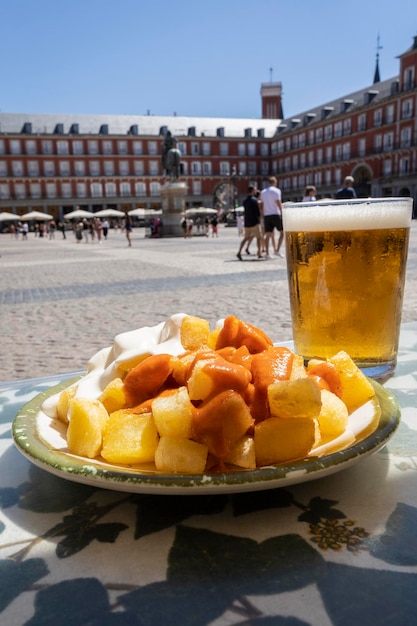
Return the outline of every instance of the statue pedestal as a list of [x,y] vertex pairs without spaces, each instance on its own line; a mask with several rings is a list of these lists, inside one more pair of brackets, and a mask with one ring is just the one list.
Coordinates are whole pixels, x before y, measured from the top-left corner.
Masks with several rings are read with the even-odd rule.
[[162,185],[160,191],[162,208],[163,236],[183,236],[183,232],[181,226],[181,221],[185,212],[185,202],[187,187],[185,183],[181,182],[169,182]]

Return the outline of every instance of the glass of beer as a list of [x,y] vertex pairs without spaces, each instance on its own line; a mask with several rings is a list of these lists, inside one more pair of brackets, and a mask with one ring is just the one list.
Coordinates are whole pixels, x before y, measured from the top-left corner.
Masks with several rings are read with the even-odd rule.
[[391,198],[375,199],[333,200],[299,203],[285,203],[283,210],[283,221],[286,240],[287,267],[295,351],[307,361],[313,358],[327,359],[341,350],[346,351],[365,374],[377,379],[386,379],[396,367],[412,209],[412,198]]

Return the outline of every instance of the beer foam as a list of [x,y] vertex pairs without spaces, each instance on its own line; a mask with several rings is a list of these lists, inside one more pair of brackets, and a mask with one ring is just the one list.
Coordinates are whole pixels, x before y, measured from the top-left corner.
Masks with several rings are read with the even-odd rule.
[[285,231],[292,232],[307,231],[311,232],[388,229],[393,228],[407,228],[411,225],[412,209],[412,198],[389,198],[371,199],[343,200],[324,200],[315,202],[295,203],[283,203],[283,225]]

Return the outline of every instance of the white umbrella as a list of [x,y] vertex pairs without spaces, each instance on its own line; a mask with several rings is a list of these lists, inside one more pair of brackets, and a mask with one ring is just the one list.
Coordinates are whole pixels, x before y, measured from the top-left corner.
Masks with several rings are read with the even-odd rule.
[[192,208],[186,209],[185,214],[188,215],[202,215],[217,214],[217,210],[211,208],[201,207],[195,207],[197,208]]
[[138,208],[128,211],[128,215],[130,216],[143,217],[148,217],[154,215],[162,215],[162,210],[160,209],[147,209],[139,207]]
[[19,218],[19,216],[9,212],[0,212],[0,221],[18,220]]
[[50,215],[42,212],[36,211],[32,211],[28,213],[23,215],[18,218],[24,221],[35,220],[41,221],[39,220],[50,220],[54,217]]
[[94,214],[91,212],[85,210],[79,209],[77,209],[64,215],[65,220],[66,219],[81,218],[93,218]]
[[96,217],[122,217],[126,214],[124,212],[114,209],[104,209],[94,213],[95,218]]

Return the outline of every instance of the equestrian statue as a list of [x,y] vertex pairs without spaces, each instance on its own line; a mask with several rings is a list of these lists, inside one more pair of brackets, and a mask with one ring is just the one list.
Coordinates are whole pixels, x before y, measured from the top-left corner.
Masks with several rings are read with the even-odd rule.
[[181,154],[180,150],[176,147],[177,143],[177,139],[168,131],[165,138],[162,149],[162,164],[165,176],[169,176],[173,180],[177,180],[180,173],[180,168]]

